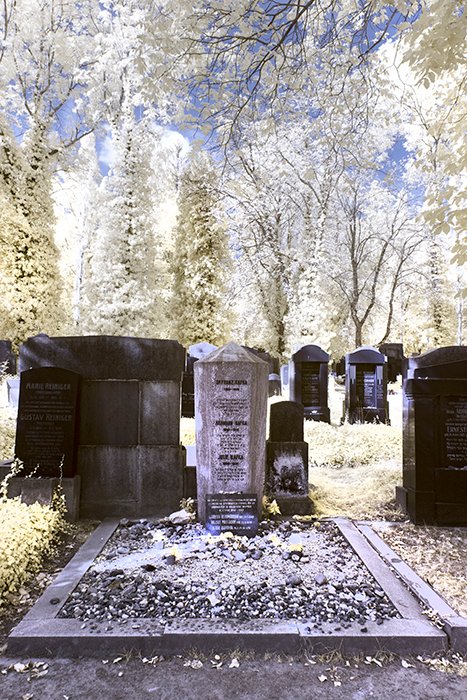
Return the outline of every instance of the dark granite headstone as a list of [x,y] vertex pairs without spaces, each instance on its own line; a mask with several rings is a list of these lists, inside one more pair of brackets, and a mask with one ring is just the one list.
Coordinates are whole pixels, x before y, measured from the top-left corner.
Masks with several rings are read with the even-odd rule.
[[273,442],[302,442],[304,438],[304,412],[303,405],[297,402],[291,401],[281,401],[270,405],[270,427],[269,440]]
[[268,363],[269,367],[269,374],[279,374],[279,359],[272,356],[264,350],[247,346],[240,346],[252,353],[256,356]]
[[[74,477],[76,470],[76,435],[80,379],[78,374],[61,368],[51,367],[43,367],[22,372],[20,376],[20,390],[16,438],[15,454],[24,464],[24,475],[34,471],[34,476],[51,477]],[[63,464],[60,472],[62,459]]]
[[437,349],[413,358],[411,370],[416,375],[404,382],[403,447],[403,487],[396,490],[398,502],[408,513],[412,521],[418,524],[467,525],[467,346],[456,346]]
[[4,374],[15,375],[16,373],[16,356],[12,349],[12,345],[11,341],[7,340],[0,340],[0,376],[3,372]]
[[304,408],[302,404],[290,401],[283,401],[270,405],[270,434],[266,446],[266,483],[267,493],[270,498],[276,500],[283,515],[308,514],[312,513],[312,504],[308,494],[308,443],[303,441]]
[[405,358],[403,351],[403,345],[400,343],[385,343],[378,346],[379,351],[387,357],[387,376],[388,382],[396,382],[398,375],[403,375],[405,363],[404,365]]
[[357,423],[372,422],[389,423],[389,411],[387,398],[386,359],[384,355],[371,347],[362,347],[353,352],[346,355],[346,376],[344,410],[343,421],[347,419],[349,423]]
[[258,500],[256,494],[210,494],[206,495],[206,529],[213,535],[218,535],[228,531],[241,536],[253,537],[257,534],[258,526]]
[[329,355],[316,345],[305,345],[296,352],[291,358],[289,371],[290,399],[303,405],[305,418],[318,421],[330,423],[330,411],[328,407],[328,367]]

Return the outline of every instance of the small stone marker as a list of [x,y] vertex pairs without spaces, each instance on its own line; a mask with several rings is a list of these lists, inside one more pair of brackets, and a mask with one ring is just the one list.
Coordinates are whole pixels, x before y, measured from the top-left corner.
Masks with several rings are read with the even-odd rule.
[[303,441],[303,433],[304,411],[302,404],[291,401],[284,401],[270,405],[270,433],[266,448],[267,480],[266,478],[268,496],[276,500],[283,515],[305,515],[313,512],[313,506],[308,494],[308,443]]
[[[74,477],[76,468],[76,437],[77,415],[80,375],[71,371],[55,367],[43,367],[22,372],[20,378],[20,391],[16,437],[15,455],[24,463],[24,474],[30,473],[39,465],[34,475],[45,477]],[[63,459],[62,473],[60,473],[60,465]]]
[[[256,513],[258,518],[261,511],[265,472],[265,447],[269,364],[234,343],[229,343],[203,359],[198,360],[194,366],[195,380],[195,405],[197,464],[198,518],[209,527],[226,528],[235,533],[245,529],[244,522],[247,513],[251,511],[251,499],[256,497]],[[229,498],[233,494],[241,494],[243,498]],[[208,521],[208,516],[215,516],[213,521]],[[222,518],[219,516],[222,502]],[[227,519],[231,525],[227,528]],[[248,531],[254,529],[248,525]]]

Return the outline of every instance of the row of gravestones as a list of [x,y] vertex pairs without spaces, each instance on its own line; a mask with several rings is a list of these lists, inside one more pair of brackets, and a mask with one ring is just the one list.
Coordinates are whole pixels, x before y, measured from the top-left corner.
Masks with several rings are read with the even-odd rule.
[[[174,341],[110,337],[52,338],[42,335],[28,340],[20,349],[21,385],[17,427],[16,452],[30,474],[40,464],[39,475],[56,477],[59,463],[69,500],[82,517],[163,515],[177,509],[182,495],[190,495],[185,482],[185,457],[179,434],[180,384],[184,363],[184,349]],[[272,405],[268,445],[265,436],[269,365],[260,358],[232,343],[203,357],[196,363],[197,465],[196,477],[199,514],[213,529],[244,521],[259,513],[265,483],[267,494],[279,498],[283,512],[309,512],[307,444],[303,442],[303,406],[295,402],[282,402]],[[434,350],[412,360],[404,387],[404,480],[397,497],[415,522],[436,522],[442,524],[467,524],[467,350],[464,346]]]
[[[245,348],[267,362],[269,366],[268,385],[269,396],[282,395],[282,386],[287,386],[290,399],[303,405],[305,418],[330,423],[330,410],[328,406],[328,378],[329,354],[316,345],[305,345],[292,355],[290,363],[282,367],[280,376],[278,372],[278,362],[268,354],[251,348]],[[387,362],[384,354],[371,347],[363,347],[345,356],[345,395],[342,422],[376,422],[389,423],[389,414],[387,398]],[[182,417],[195,417],[195,380],[194,367],[196,362],[217,348],[207,343],[200,343],[189,348],[182,384]]]

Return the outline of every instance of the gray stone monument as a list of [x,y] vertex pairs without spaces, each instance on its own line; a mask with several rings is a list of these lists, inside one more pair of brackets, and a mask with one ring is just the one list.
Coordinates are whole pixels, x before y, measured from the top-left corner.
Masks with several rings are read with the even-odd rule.
[[198,517],[213,532],[228,530],[238,534],[253,534],[261,512],[265,473],[265,450],[269,365],[235,343],[229,343],[203,359],[198,360],[194,366],[195,378],[195,405],[196,427]]

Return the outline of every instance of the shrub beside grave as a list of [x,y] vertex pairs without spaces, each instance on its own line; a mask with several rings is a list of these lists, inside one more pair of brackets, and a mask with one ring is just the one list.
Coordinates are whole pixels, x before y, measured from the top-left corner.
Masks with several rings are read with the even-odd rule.
[[309,460],[310,466],[349,467],[370,465],[378,462],[395,461],[402,464],[402,436],[399,428],[381,424],[345,424],[338,427],[322,423],[305,421],[305,439],[309,444]]
[[55,508],[37,503],[30,505],[23,504],[18,498],[0,500],[0,530],[2,534],[0,541],[0,608],[8,602],[9,595],[14,594],[39,568],[44,557],[50,556],[53,552],[58,539],[67,527],[60,505]]

